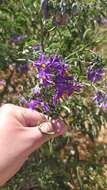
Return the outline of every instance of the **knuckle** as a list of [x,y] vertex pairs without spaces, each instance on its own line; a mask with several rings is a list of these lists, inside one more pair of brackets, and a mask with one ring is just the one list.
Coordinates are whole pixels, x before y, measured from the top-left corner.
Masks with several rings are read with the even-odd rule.
[[9,103],[2,105],[1,108],[2,111],[11,112],[13,111],[13,105]]

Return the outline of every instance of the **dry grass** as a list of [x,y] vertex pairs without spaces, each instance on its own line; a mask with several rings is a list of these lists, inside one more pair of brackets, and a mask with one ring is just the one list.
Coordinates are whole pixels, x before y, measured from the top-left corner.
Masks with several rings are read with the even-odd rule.
[[97,39],[98,43],[97,52],[103,56],[105,58],[107,58],[107,26],[101,26],[96,28],[98,29],[96,31],[97,33],[97,37],[98,41]]

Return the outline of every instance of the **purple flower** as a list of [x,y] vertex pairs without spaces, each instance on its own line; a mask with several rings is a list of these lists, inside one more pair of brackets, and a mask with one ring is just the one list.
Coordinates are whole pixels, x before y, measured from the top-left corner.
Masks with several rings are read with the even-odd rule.
[[74,77],[70,76],[59,76],[56,78],[55,85],[56,83],[56,87],[57,91],[56,89],[56,94],[53,99],[54,105],[56,101],[57,102],[58,99],[64,96],[68,96],[68,97],[72,95],[76,90],[77,92],[80,91],[81,88],[83,88],[83,85],[82,84],[77,82]]
[[53,84],[53,79],[52,81],[53,76],[54,75],[49,73],[49,72],[44,71],[40,71],[38,77],[40,80],[40,84],[41,84],[45,87],[47,87],[52,84]]
[[58,97],[57,92],[56,93],[53,97],[52,99],[53,105],[53,106],[57,106],[56,105],[58,101]]
[[51,111],[50,110],[50,108],[48,104],[46,103],[44,103],[44,110],[47,112]]
[[56,56],[48,58],[47,59],[45,55],[43,52],[40,56],[40,58],[36,61],[34,65],[37,67],[38,71],[45,70],[43,71],[54,73],[52,72],[57,72],[57,73],[62,75],[69,70],[69,69],[68,65],[64,63],[64,62],[60,57]]
[[0,80],[0,84],[1,86],[5,86],[6,85],[6,81],[4,80]]
[[46,58],[45,54],[42,53],[40,56],[40,59],[39,57],[38,61],[35,62],[35,66],[37,67],[38,71],[38,78],[40,79],[40,83],[44,85],[46,87],[53,83],[53,75],[50,71],[50,61]]
[[98,93],[97,91],[97,94],[94,99],[98,104],[100,104],[104,101],[105,97],[105,93],[104,95],[103,93],[99,91]]
[[41,9],[43,13],[44,18],[47,19],[49,18],[48,3],[48,0],[41,0]]
[[35,109],[39,107],[37,106],[40,106],[42,102],[42,100],[38,100],[40,99],[36,100],[30,100],[32,101],[28,103],[28,106],[29,108],[34,110]]
[[41,47],[40,45],[33,45],[32,48],[33,51],[40,51]]
[[33,93],[38,96],[39,94],[40,96],[41,88],[39,86],[35,86],[33,90]]
[[105,109],[107,108],[107,94],[103,93],[105,92],[98,91],[97,94],[94,99],[99,106]]
[[101,107],[104,109],[107,109],[107,103],[103,103]]
[[37,68],[39,72],[42,68],[42,70],[45,70],[46,67],[48,63],[47,64],[47,59],[44,53],[42,53],[39,58],[34,64]]
[[50,110],[50,108],[48,104],[43,102],[41,99],[38,99],[34,100],[30,100],[32,101],[28,103],[28,107],[31,109],[35,110],[36,109],[40,109],[41,111],[41,109],[47,112],[51,111]]
[[80,92],[81,88],[82,90],[84,86],[84,84],[77,82],[74,83],[75,90],[76,92]]
[[88,71],[88,80],[89,80],[93,83],[95,83],[103,79],[104,74],[104,70],[103,67],[97,68],[92,67],[94,66],[89,66]]
[[20,103],[24,105],[27,104],[27,100],[23,97],[20,97],[19,99]]
[[53,70],[58,72],[58,74],[62,75],[69,71],[69,69],[68,65],[64,63],[64,62],[60,57],[56,56],[52,57],[49,59],[48,67],[50,67],[50,70],[54,71]]

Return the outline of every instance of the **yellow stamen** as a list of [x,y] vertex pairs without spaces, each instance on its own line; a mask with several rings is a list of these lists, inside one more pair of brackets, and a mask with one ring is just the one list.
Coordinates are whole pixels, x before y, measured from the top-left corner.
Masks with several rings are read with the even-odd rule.
[[65,74],[65,76],[71,76],[71,73],[68,71],[66,71]]
[[41,66],[44,70],[46,68],[46,64],[42,63],[44,64],[41,64]]
[[64,99],[68,97],[68,96],[67,92],[64,92],[63,97]]

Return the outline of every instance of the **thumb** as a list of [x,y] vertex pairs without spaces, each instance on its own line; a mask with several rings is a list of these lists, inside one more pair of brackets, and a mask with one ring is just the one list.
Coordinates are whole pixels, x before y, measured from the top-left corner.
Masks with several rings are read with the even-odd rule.
[[38,148],[43,144],[51,139],[52,139],[65,134],[67,130],[67,129],[64,124],[63,121],[62,121],[58,119],[56,120],[51,121],[53,122],[44,122],[40,125],[35,127],[27,128],[28,134],[30,141],[32,144],[32,152],[36,150]]

